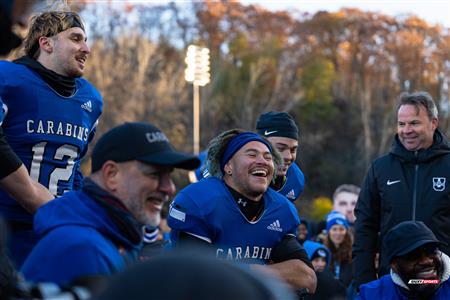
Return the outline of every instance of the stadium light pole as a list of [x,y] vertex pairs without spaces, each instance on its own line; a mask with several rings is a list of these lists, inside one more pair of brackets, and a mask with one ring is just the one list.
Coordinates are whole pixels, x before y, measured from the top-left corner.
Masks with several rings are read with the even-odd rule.
[[210,82],[210,75],[209,48],[201,47],[194,45],[189,45],[188,47],[185,61],[187,65],[185,72],[185,80],[193,84],[193,149],[195,154],[198,155],[200,151],[200,94],[199,87],[204,86]]

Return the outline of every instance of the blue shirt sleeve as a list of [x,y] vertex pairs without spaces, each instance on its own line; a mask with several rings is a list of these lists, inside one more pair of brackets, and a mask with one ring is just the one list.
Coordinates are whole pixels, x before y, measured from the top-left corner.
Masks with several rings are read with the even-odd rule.
[[182,191],[177,196],[171,206],[169,211],[168,222],[169,227],[172,229],[171,236],[172,243],[175,245],[178,239],[179,232],[185,232],[210,243],[213,242],[213,231],[210,225],[206,221],[206,217],[203,215],[202,210],[191,197]]
[[[35,248],[25,262],[21,271],[26,279],[35,282],[54,282],[60,285],[66,284],[79,277],[93,275],[111,274],[111,266],[108,261],[97,249],[97,247],[89,237],[83,236],[67,236],[67,229],[66,230],[54,231],[44,238]],[[61,235],[65,235],[64,239]],[[56,247],[53,243],[58,245]]]

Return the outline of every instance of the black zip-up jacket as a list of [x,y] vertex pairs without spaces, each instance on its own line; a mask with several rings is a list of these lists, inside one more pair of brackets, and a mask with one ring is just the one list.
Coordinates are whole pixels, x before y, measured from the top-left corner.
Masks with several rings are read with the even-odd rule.
[[377,279],[374,263],[375,252],[380,252],[380,267],[377,274],[381,276],[389,272],[389,263],[384,256],[382,247],[379,247],[387,231],[402,221],[411,220],[423,221],[434,233],[439,240],[448,244],[441,249],[445,254],[450,255],[450,155],[450,145],[448,140],[440,131],[436,129],[432,146],[427,149],[415,151],[408,151],[400,142],[397,135],[389,153],[374,160],[364,180],[355,211],[356,216],[353,255],[355,286]]

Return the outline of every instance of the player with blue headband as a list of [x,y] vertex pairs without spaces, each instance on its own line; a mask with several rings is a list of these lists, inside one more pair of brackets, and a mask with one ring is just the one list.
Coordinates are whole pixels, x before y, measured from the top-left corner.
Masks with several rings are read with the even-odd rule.
[[258,270],[269,269],[277,274],[295,290],[302,289],[314,292],[316,285],[316,277],[312,266],[303,247],[298,243],[295,234],[300,221],[295,207],[288,199],[269,187],[273,179],[276,165],[282,162],[281,156],[264,137],[252,132],[233,129],[222,133],[209,143],[206,165],[211,176],[188,186],[179,192],[171,206],[168,218],[168,224],[171,228],[171,239],[175,248],[183,248],[187,245],[198,244],[206,245],[212,248],[218,259],[235,260],[245,263]]

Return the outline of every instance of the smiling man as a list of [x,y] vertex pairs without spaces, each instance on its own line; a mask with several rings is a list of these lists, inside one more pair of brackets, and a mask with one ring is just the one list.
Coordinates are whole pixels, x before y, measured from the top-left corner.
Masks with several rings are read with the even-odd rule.
[[303,173],[300,168],[296,163],[298,148],[299,131],[294,119],[291,115],[286,112],[269,111],[260,115],[256,123],[256,129],[259,134],[271,142],[281,155],[284,163],[279,165],[276,170],[275,180],[271,183],[271,187],[294,202],[300,195],[304,188],[305,178]]
[[207,168],[211,176],[187,187],[178,194],[171,206],[168,219],[168,223],[172,230],[171,237],[173,243],[178,249],[193,244],[202,244],[213,250],[218,258],[246,263],[252,268],[265,272],[275,272],[295,289],[307,289],[313,293],[316,287],[316,277],[305,251],[296,239],[295,234],[299,221],[295,206],[286,198],[275,191],[268,188],[274,176],[275,164],[280,162],[281,158],[268,141],[255,133],[236,130],[225,131],[209,143],[207,161]]
[[[423,91],[410,94],[406,93],[400,95],[397,113],[397,133],[389,153],[375,160],[372,164],[365,178],[355,209],[355,236],[353,249],[356,286],[373,280],[389,272],[389,261],[386,253],[379,249],[377,241],[378,237],[382,240],[390,229],[404,220],[422,221],[432,230],[439,240],[447,244],[440,247],[444,253],[449,254],[450,235],[447,228],[450,224],[450,190],[449,186],[450,174],[450,147],[448,139],[438,130],[438,112],[432,97]],[[374,257],[378,251],[380,255],[380,270],[375,269]]]
[[[88,143],[92,140],[98,120],[101,114],[103,105],[101,95],[93,85],[81,77],[84,72],[85,64],[90,52],[84,25],[79,15],[75,13],[51,11],[41,13],[33,18],[27,35],[23,43],[25,55],[12,62],[0,61],[0,99],[3,103],[4,119],[2,125],[4,135],[10,146],[20,159],[32,178],[49,190],[52,195],[57,197],[68,191],[81,189],[82,176],[79,163],[88,150]],[[11,231],[8,247],[9,252],[18,269],[40,237],[32,229],[32,215],[23,206],[33,211],[48,199],[42,201],[16,202],[6,191],[0,190],[0,212],[5,219]]]
[[165,135],[155,126],[145,123],[126,123],[108,131],[98,141],[94,148],[92,156],[92,175],[86,178],[83,187],[80,191],[73,191],[65,194],[59,198],[44,205],[37,211],[34,222],[34,229],[43,236],[25,262],[22,271],[26,279],[36,282],[45,281],[66,284],[77,278],[95,275],[108,275],[124,269],[127,264],[136,260],[141,243],[142,225],[148,224],[154,226],[159,225],[162,206],[175,192],[175,187],[170,175],[173,168],[194,169],[200,165],[199,159],[195,156],[185,154],[175,151]]
[[399,224],[390,230],[385,237],[383,243],[383,249],[390,264],[391,269],[389,275],[386,275],[377,280],[361,286],[358,299],[364,300],[375,299],[418,299],[425,300],[450,299],[450,284],[449,280],[450,270],[450,258],[439,250],[438,246],[442,244],[435,236],[431,230],[422,222],[418,221],[406,221]]

